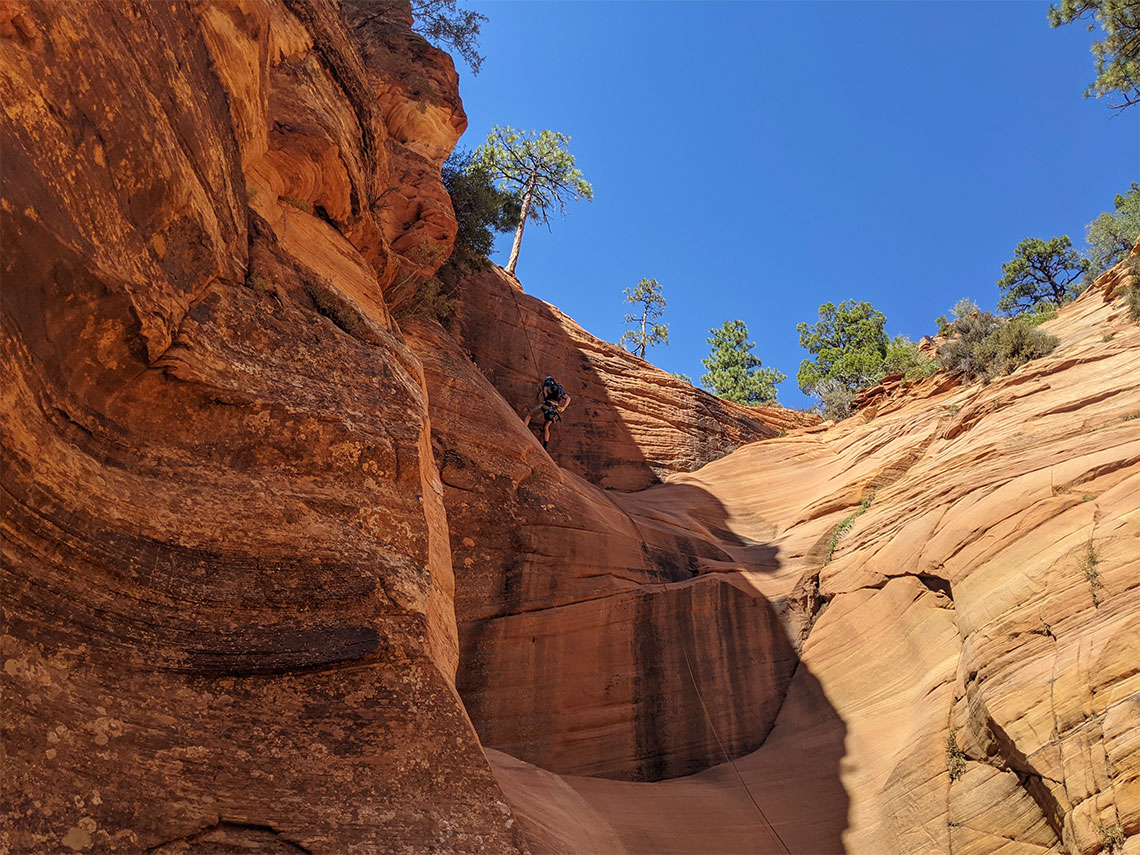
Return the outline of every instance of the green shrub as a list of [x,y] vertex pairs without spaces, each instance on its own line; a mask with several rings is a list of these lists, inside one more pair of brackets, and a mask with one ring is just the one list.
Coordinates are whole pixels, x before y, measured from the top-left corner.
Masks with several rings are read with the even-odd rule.
[[851,531],[857,518],[867,511],[874,499],[874,492],[861,499],[859,509],[839,522],[833,532],[830,542],[825,564],[831,561],[839,541]]
[[1058,314],[1058,307],[1053,302],[1045,301],[1037,305],[1034,310],[1019,316],[1018,320],[1030,326],[1037,326],[1047,321],[1055,319]]
[[1140,322],[1140,284],[1132,283],[1125,291],[1125,301],[1129,311],[1129,316],[1131,320]]
[[992,313],[967,312],[960,315],[955,311],[956,319],[950,326],[949,334],[954,337],[941,348],[940,360],[947,371],[963,375],[969,379],[975,379],[986,375],[987,366],[980,359],[978,351],[982,345],[1002,324]]
[[1059,342],[1056,337],[1041,332],[1029,324],[1015,321],[1003,325],[983,343],[979,351],[982,359],[988,366],[989,377],[994,377],[1007,375],[1026,362],[1042,357],[1053,351]]
[[1099,841],[1103,850],[1112,853],[1123,850],[1126,838],[1122,824],[1118,822],[1111,826],[1106,826],[1102,825],[1098,826]]
[[839,542],[853,528],[856,515],[854,514],[841,520],[837,525],[833,532],[829,545],[827,556],[825,563],[830,563]]
[[941,349],[940,360],[946,371],[963,375],[968,380],[990,380],[1010,373],[1022,364],[1050,353],[1058,345],[1058,339],[1035,328],[1037,324],[1022,317],[1004,323],[989,312],[960,316],[950,327],[954,338]]
[[950,732],[945,744],[947,760],[947,767],[952,781],[956,781],[960,779],[966,768],[966,755],[958,745],[956,739],[957,728],[951,728]]
[[447,293],[439,279],[433,277],[424,282],[417,290],[413,297],[400,307],[397,313],[398,318],[417,318],[423,320],[436,320],[442,322],[448,319],[454,312],[458,301]]
[[882,367],[882,376],[902,374],[908,379],[918,379],[928,377],[937,372],[939,368],[937,361],[919,352],[917,343],[900,334],[889,342]]

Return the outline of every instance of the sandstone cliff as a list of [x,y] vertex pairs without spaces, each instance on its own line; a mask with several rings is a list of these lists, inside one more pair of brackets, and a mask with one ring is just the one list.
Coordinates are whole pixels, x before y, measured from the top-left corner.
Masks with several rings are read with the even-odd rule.
[[438,168],[465,125],[451,60],[410,32],[406,9],[302,0],[154,4],[13,2],[0,8],[0,98],[3,102],[3,507],[4,818],[0,846],[6,851],[217,851],[226,847],[288,851],[509,851],[523,846],[453,685],[458,653],[448,529],[433,458],[423,373],[390,314],[426,262],[447,256],[455,226]]
[[[59,5],[10,0],[0,10],[3,277],[0,430],[3,442],[3,821],[0,844],[6,851],[549,852],[1096,852],[1119,833],[1125,852],[1140,852],[1140,584],[1140,330],[1121,309],[1119,269],[1049,323],[1059,350],[986,387],[943,378],[880,390],[854,419],[825,428],[795,412],[729,406],[594,338],[494,268],[456,283],[459,308],[446,327],[407,314],[417,286],[448,254],[455,226],[438,170],[465,124],[451,61],[410,32],[406,5],[311,0]],[[519,418],[545,373],[557,374],[575,399],[547,454]]]
[[498,393],[522,414],[534,406],[537,388],[547,374],[555,375],[573,399],[572,426],[559,432],[550,454],[559,466],[603,487],[630,490],[642,489],[674,473],[690,471],[747,442],[772,437],[791,429],[818,423],[819,418],[779,407],[745,407],[721,400],[586,332],[558,309],[523,292],[516,280],[497,267],[459,280],[454,291],[459,300],[455,323],[449,324],[457,343],[490,381]]
[[[740,540],[766,544],[774,557],[766,567],[739,557],[719,572],[775,603],[817,578],[808,634],[774,726],[760,749],[694,775],[647,785],[555,774],[525,762],[523,752],[491,753],[501,781],[537,852],[980,852],[1106,852],[1114,834],[1128,838],[1121,851],[1134,852],[1140,839],[1140,632],[1140,326],[1130,322],[1117,292],[1123,270],[1117,269],[1046,326],[1062,341],[1057,351],[990,385],[960,386],[939,376],[831,428],[808,430],[746,447],[717,462],[636,495],[637,505],[662,515],[684,513],[693,489],[716,501],[726,530]],[[719,707],[729,699],[703,672],[693,681]],[[673,631],[661,645],[686,648],[692,636]],[[595,721],[598,710],[581,709],[580,727]]]

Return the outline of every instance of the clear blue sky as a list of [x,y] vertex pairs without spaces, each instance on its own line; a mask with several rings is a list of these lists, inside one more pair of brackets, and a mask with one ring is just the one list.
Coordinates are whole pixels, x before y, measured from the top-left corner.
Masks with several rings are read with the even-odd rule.
[[[470,2],[489,18],[480,40],[486,60],[479,77],[461,65],[461,93],[471,124],[459,147],[475,148],[495,124],[567,132],[578,165],[595,189],[595,201],[576,203],[552,231],[529,223],[517,271],[526,290],[556,305],[594,334],[617,342],[626,309],[620,293],[643,277],[657,277],[667,300],[671,343],[648,352],[655,365],[700,379],[709,328],[738,317],[747,323],[757,356],[788,375],[778,395],[786,407],[807,404],[794,379],[803,357],[794,325],[816,320],[821,302],[866,299],[887,315],[887,332],[918,338],[962,295],[992,309],[999,295],[994,283],[1021,238],[1067,233],[1083,248],[1085,225],[1140,176],[1140,107],[1120,115],[1082,93],[1094,75],[1090,35],[1080,24],[1050,29],[1043,2]],[[504,264],[511,236],[504,236],[493,258]]]

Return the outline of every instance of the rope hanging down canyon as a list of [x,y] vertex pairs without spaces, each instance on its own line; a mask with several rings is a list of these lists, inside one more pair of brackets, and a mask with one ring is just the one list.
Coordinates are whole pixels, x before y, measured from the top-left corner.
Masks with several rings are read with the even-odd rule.
[[693,686],[706,721],[715,738],[725,760],[732,768],[749,799],[755,808],[763,823],[772,836],[779,844],[786,855],[790,855],[789,849],[764,813],[744,779],[734,761],[729,756],[711,718],[696,680],[687,651],[683,642],[678,643],[684,657],[689,676]]

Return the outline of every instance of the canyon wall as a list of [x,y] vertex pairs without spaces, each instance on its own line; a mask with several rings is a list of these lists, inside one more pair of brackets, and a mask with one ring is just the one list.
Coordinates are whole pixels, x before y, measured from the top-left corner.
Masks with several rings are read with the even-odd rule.
[[453,284],[458,303],[455,320],[448,325],[458,343],[503,397],[521,414],[535,406],[538,387],[546,375],[554,375],[572,397],[571,426],[556,432],[557,442],[551,445],[551,455],[560,467],[608,489],[637,490],[661,481],[670,474],[690,471],[748,442],[776,436],[794,428],[819,423],[818,417],[777,406],[746,407],[726,401],[656,368],[620,347],[593,337],[555,307],[524,292],[515,278],[496,267],[460,278]]
[[[3,445],[3,823],[4,851],[549,852],[1053,852],[1140,851],[1140,669],[1140,328],[1126,316],[1121,266],[1045,326],[1062,341],[1056,352],[984,387],[946,377],[886,386],[838,426],[777,408],[742,408],[716,399],[589,334],[494,267],[454,282],[457,312],[443,324],[416,316],[416,290],[448,254],[456,227],[438,169],[466,124],[450,59],[413,34],[406,4],[307,0],[215,0],[171,5],[6,3],[0,10],[3,277],[0,427]],[[547,452],[521,419],[546,373],[561,380],[574,399]]]
[[0,9],[0,98],[3,102],[3,553],[4,851],[424,851],[512,851],[524,847],[454,687],[458,649],[448,528],[433,457],[423,372],[392,318],[412,282],[448,254],[456,226],[438,168],[465,125],[452,61],[411,32],[407,6],[270,0],[160,4],[14,2]]
[[653,852],[1046,853],[1136,852],[1140,839],[1140,650],[1140,326],[1130,320],[1120,290],[1127,278],[1122,264],[1044,327],[1061,339],[1057,351],[989,384],[963,385],[941,375],[886,395],[846,422],[756,443],[696,471],[627,498],[645,512],[674,515],[689,506],[687,491],[699,490],[720,505],[724,528],[742,540],[763,540],[773,548],[773,566],[759,570],[743,561],[725,569],[772,602],[815,585],[797,668],[763,747],[693,775],[641,785],[574,774],[557,775],[506,752],[491,752],[499,778],[536,852]]

